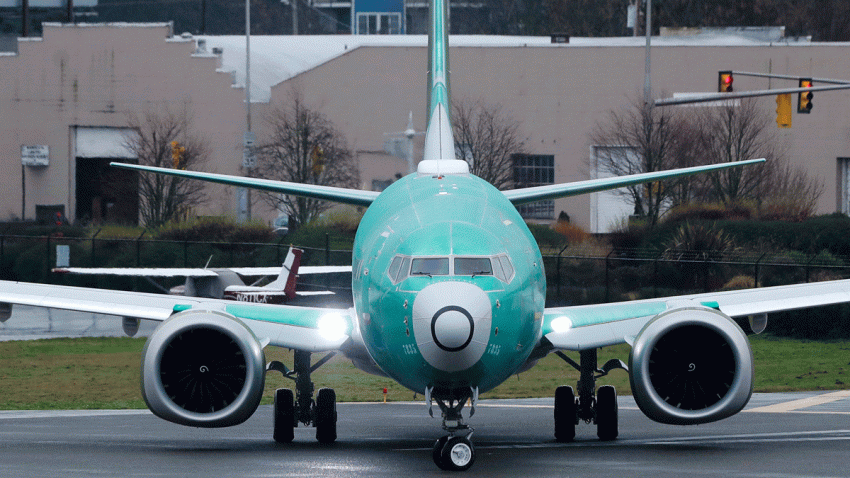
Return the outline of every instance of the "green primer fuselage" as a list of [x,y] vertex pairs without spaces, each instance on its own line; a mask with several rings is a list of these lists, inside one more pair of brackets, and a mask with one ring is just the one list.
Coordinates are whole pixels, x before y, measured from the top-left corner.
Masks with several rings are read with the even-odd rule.
[[[472,175],[448,175],[440,177],[412,174],[399,180],[384,191],[366,211],[355,238],[352,279],[354,305],[362,337],[371,356],[385,373],[406,387],[421,393],[428,387],[446,391],[476,386],[483,393],[500,384],[523,365],[540,338],[545,297],[545,278],[540,251],[527,227],[513,205],[492,185]],[[441,282],[451,282],[437,287],[441,290],[474,290],[491,317],[489,322],[476,323],[476,334],[488,333],[483,337],[475,336],[486,344],[470,344],[484,349],[480,357],[435,348],[430,332],[435,329],[429,314],[424,323],[414,325],[413,306],[422,290]],[[493,275],[411,275],[397,283],[388,273],[392,260],[399,255],[410,257],[490,257],[507,254],[515,271],[507,282]],[[457,306],[450,293],[430,300],[435,308]],[[434,361],[447,360],[456,366],[456,359],[470,361],[464,366],[434,367]],[[459,302],[472,300],[468,297],[456,297]]]

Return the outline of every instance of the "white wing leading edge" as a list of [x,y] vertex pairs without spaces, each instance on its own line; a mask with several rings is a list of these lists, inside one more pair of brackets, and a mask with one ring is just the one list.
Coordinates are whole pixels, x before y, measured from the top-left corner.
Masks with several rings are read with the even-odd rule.
[[697,308],[714,309],[731,318],[740,318],[783,311],[850,302],[850,280],[800,284],[753,289],[707,293],[615,303],[568,307],[546,308],[544,315],[543,337],[556,349],[581,350],[631,342],[652,319],[660,314],[674,309]]
[[207,311],[226,314],[237,319],[253,332],[259,343],[314,352],[337,350],[349,339],[353,329],[353,314],[347,309],[330,309],[246,303],[225,300],[93,289],[63,286],[0,281],[0,304],[23,305],[104,314],[137,319],[163,321],[178,313],[189,311]]

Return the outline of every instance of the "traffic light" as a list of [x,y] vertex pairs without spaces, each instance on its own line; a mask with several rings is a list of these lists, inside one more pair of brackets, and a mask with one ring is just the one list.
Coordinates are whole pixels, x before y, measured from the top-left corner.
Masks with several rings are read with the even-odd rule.
[[718,74],[718,92],[725,93],[733,92],[733,82],[734,80],[733,76],[732,71],[720,71]]
[[323,148],[319,144],[315,144],[311,152],[312,170],[313,175],[317,176],[322,173],[325,169],[326,162]]
[[776,122],[780,128],[791,128],[791,94],[781,94],[776,97],[777,106],[776,111],[777,115]]
[[[797,112],[802,113],[809,114],[813,106],[812,102],[813,94],[811,91],[806,92],[800,92],[798,95],[798,107]],[[811,88],[813,85],[811,79],[799,79],[799,88]]]
[[176,141],[171,142],[172,163],[174,169],[185,169],[185,164],[183,160],[184,155],[186,148],[182,146]]

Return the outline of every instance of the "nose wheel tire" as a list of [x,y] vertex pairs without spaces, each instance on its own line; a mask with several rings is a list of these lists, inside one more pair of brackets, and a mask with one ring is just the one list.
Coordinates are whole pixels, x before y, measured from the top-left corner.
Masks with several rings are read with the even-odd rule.
[[448,471],[464,471],[469,469],[475,461],[475,450],[470,440],[465,437],[447,437],[439,438],[435,444],[433,452],[433,459],[439,468]]
[[292,390],[288,389],[276,389],[274,397],[273,432],[273,439],[279,443],[291,443],[294,439],[295,414],[294,397]]

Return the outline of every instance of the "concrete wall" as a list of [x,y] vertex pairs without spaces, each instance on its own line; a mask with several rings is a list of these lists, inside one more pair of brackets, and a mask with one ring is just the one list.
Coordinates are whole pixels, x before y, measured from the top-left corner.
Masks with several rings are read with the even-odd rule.
[[[233,89],[230,74],[216,71],[219,59],[213,55],[196,56],[194,40],[172,38],[169,25],[129,26],[68,27],[45,25],[43,38],[21,41],[18,55],[0,56],[0,69],[3,86],[0,90],[0,109],[3,119],[0,123],[0,156],[3,162],[3,173],[0,177],[0,217],[6,219],[21,216],[21,145],[48,145],[50,149],[50,165],[46,167],[26,167],[26,218],[33,219],[36,204],[64,204],[71,214],[75,210],[74,127],[81,126],[120,128],[126,126],[129,112],[140,114],[146,111],[164,108],[177,112],[185,108],[193,115],[195,130],[208,137],[213,155],[209,170],[237,174],[241,158],[241,146],[245,115],[242,89]],[[211,209],[224,210],[233,209],[231,194],[222,188],[210,204]]]
[[[18,55],[0,56],[0,115],[0,153],[4,174],[0,175],[0,218],[20,217],[21,206],[20,145],[49,144],[52,163],[46,168],[27,170],[27,218],[33,218],[35,204],[66,204],[68,212],[74,210],[72,129],[76,126],[126,126],[127,111],[141,112],[153,106],[188,107],[194,114],[196,130],[207,136],[214,156],[205,170],[238,175],[245,119],[244,90],[233,87],[230,74],[219,71],[216,55],[194,55],[195,43],[190,39],[172,38],[167,25],[150,26],[46,27],[43,39],[20,42]],[[608,111],[623,108],[642,97],[645,52],[641,46],[601,46],[590,41],[560,46],[512,47],[452,47],[452,96],[502,105],[522,126],[530,153],[555,155],[555,182],[588,179],[589,133]],[[300,92],[309,106],[319,109],[341,130],[361,160],[361,186],[370,189],[373,179],[388,179],[407,170],[405,162],[381,153],[387,133],[404,130],[411,110],[415,130],[425,129],[426,48],[418,47],[371,46],[358,48],[272,87],[271,104],[253,104],[254,130],[262,143],[265,128],[263,117],[272,107],[285,105],[292,92]],[[664,46],[653,46],[652,64],[654,97],[666,97],[675,92],[716,92],[717,70],[736,70],[850,79],[849,44],[819,44],[731,46]],[[758,104],[772,120],[770,130],[787,150],[786,156],[825,184],[825,192],[818,205],[821,213],[836,211],[836,160],[850,155],[850,91],[815,93],[812,115],[794,114],[792,129],[773,128],[775,97],[760,98]],[[589,227],[591,198],[585,196],[555,201],[555,217],[564,210],[580,225]],[[233,189],[209,186],[213,199],[200,214],[236,214]],[[793,86],[797,82],[735,77],[736,91]],[[416,138],[416,158],[421,158],[422,138]],[[260,207],[258,212],[270,220],[275,214]]]

